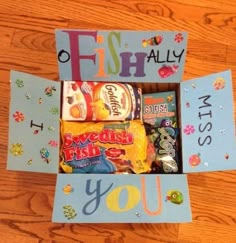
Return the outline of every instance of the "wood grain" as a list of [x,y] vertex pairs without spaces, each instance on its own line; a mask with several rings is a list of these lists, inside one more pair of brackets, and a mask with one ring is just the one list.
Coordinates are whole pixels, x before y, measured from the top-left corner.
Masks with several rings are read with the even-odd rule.
[[[236,171],[209,173],[198,173],[188,175],[193,218],[193,222],[186,224],[55,224],[51,222],[56,176],[47,174],[6,171],[6,164],[8,128],[9,91],[9,70],[13,69],[26,72],[50,79],[58,80],[58,71],[56,57],[54,29],[60,28],[108,29],[161,30],[183,30],[189,32],[188,51],[184,75],[184,79],[194,78],[203,75],[228,69],[232,70],[233,80],[236,79],[236,2],[227,0],[168,0],[151,1],[129,0],[99,0],[66,0],[62,1],[52,0],[43,1],[37,0],[6,0],[1,0],[0,15],[0,103],[0,162],[0,172],[1,176],[0,191],[0,243],[63,242],[103,242],[107,243],[140,242],[173,242],[177,243],[224,242],[232,243],[236,242]],[[233,81],[235,97],[234,101],[236,104],[236,83]]]

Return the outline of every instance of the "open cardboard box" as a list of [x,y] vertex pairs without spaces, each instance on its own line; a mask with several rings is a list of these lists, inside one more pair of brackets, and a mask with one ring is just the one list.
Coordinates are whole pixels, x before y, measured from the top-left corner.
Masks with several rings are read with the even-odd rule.
[[[13,170],[49,173],[57,173],[56,191],[53,212],[53,221],[70,223],[81,222],[93,223],[98,222],[186,222],[191,221],[191,211],[186,173],[236,169],[235,131],[234,126],[231,71],[226,71],[184,82],[181,79],[184,67],[187,38],[187,34],[182,32],[145,31],[99,31],[57,30],[56,35],[60,80],[70,80],[120,82],[126,82],[141,87],[143,93],[150,93],[175,90],[178,103],[178,117],[181,136],[182,174],[144,174],[136,175],[100,174],[68,174],[60,173],[59,167],[60,155],[60,126],[61,104],[61,90],[62,82],[58,82],[15,71],[11,71],[11,99],[9,123],[8,169]],[[181,196],[181,200],[174,201],[177,196]]]

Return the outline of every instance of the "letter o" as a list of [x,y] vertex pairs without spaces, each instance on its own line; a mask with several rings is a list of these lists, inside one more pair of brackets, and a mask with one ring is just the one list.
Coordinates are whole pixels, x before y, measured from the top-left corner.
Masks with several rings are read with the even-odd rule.
[[[58,61],[62,63],[65,63],[69,61],[70,60],[70,56],[69,52],[68,52],[63,49],[59,51],[58,56]],[[64,55],[64,60],[63,58]]]
[[[139,189],[137,187],[129,185],[125,185],[127,186],[121,186],[116,188],[109,193],[106,198],[106,204],[109,210],[113,211],[114,212],[124,212],[128,211],[136,206],[140,200],[141,197]],[[122,190],[126,189],[128,193],[128,197],[126,205],[122,208],[120,208],[119,201],[120,194]]]

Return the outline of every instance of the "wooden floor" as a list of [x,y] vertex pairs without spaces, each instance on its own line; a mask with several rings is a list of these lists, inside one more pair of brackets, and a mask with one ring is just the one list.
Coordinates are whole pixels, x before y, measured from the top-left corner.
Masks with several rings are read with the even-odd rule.
[[236,101],[236,0],[160,0],[156,1],[126,0],[113,0],[109,1],[101,0],[49,0],[45,1],[35,0],[0,0],[0,105],[0,179],[0,242],[8,243],[55,242],[103,242],[107,243],[140,242],[176,242],[180,243],[219,242],[236,243],[236,171],[195,174],[188,175],[193,218],[193,223],[184,224],[55,224],[51,221],[56,175],[7,171],[6,166],[8,122],[9,82],[9,70],[12,69],[26,72],[54,80],[58,79],[54,32],[55,28],[123,29],[166,30],[183,30],[189,32],[188,50],[184,76],[184,80],[232,68],[234,83],[235,103]]

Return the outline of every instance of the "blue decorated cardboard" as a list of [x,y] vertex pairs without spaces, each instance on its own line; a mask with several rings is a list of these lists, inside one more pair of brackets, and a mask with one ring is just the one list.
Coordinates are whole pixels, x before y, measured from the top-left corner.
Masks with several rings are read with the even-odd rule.
[[119,30],[107,31],[85,30],[61,30],[56,30],[56,45],[60,79],[63,80],[82,80],[105,81],[130,82],[166,82],[173,83],[181,81],[185,62],[187,39],[187,32],[155,31],[125,31]]
[[222,72],[203,77],[198,78],[185,82],[181,83],[181,109],[182,131],[182,151],[184,172],[193,172],[214,171],[236,169],[236,154],[235,131],[235,126],[233,114],[234,109],[233,104],[231,72],[229,71]]
[[[234,126],[231,71],[226,71],[188,81],[182,82],[182,76],[186,51],[187,34],[183,32],[141,31],[93,31],[71,30],[58,30],[56,33],[57,55],[59,66],[60,80],[100,81],[141,82],[144,88],[146,83],[158,83],[158,87],[172,83],[179,87],[176,99],[180,106],[179,120],[181,135],[180,151],[183,162],[183,172],[198,172],[236,169],[235,131]],[[191,221],[191,214],[186,175],[157,175],[71,174],[63,174],[59,173],[60,129],[59,125],[61,108],[61,83],[41,78],[28,74],[11,71],[11,99],[9,117],[8,169],[14,170],[57,173],[56,193],[53,211],[53,221],[58,222],[155,222],[184,222]]]
[[187,222],[191,221],[191,212],[189,204],[189,199],[187,181],[186,175],[178,175],[174,176],[168,175],[102,175],[89,174],[71,175],[59,174],[56,187],[55,202],[53,213],[53,222],[85,223],[112,222],[118,223],[122,222],[129,223],[135,223],[148,222],[152,223],[163,222]]
[[9,131],[8,154],[8,161],[7,168],[10,169],[25,171],[33,171],[53,173],[58,173],[58,165],[60,141],[60,126],[59,122],[60,116],[60,92],[61,87],[60,82],[54,82],[28,74],[15,71],[12,71],[10,76],[11,82],[11,98],[9,116]]

